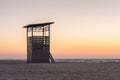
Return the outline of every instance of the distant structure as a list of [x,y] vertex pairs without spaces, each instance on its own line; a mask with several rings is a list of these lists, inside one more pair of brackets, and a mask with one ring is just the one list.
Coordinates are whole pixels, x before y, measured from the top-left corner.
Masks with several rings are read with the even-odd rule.
[[30,63],[53,63],[55,62],[50,52],[50,25],[54,23],[55,22],[45,22],[47,23],[34,24],[30,24],[23,27],[23,28],[27,28],[27,62]]

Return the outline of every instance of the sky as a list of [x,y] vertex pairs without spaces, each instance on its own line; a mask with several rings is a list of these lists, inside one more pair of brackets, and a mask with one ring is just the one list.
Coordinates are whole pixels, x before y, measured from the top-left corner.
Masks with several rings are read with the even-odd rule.
[[23,28],[24,25],[30,24],[46,22],[55,22],[55,24],[51,25],[51,52],[54,58],[57,59],[87,59],[85,58],[94,59],[119,59],[120,57],[120,4],[120,0],[0,0],[0,53],[0,59],[26,59],[27,52],[26,49],[26,29]]

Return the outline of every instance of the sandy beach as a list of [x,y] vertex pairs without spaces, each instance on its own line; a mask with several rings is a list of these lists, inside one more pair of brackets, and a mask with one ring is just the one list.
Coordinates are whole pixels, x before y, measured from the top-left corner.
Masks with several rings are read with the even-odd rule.
[[71,63],[73,62],[65,63],[56,63],[52,64],[38,63],[26,63],[20,62],[18,63],[0,63],[0,80],[120,80],[120,63],[118,62],[102,62],[98,63],[94,62],[83,62]]

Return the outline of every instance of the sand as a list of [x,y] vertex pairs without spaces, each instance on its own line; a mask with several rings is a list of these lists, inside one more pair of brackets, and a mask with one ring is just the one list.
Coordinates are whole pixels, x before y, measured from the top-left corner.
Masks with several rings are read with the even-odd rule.
[[94,62],[89,63],[87,62],[72,63],[68,62],[70,63],[56,63],[52,64],[44,63],[34,63],[30,64],[24,63],[0,63],[0,80],[120,80],[120,63],[118,62],[102,62],[98,63]]

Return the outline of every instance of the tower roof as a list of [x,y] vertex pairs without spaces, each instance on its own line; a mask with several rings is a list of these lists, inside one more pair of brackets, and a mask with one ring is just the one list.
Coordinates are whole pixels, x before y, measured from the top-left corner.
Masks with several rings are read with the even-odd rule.
[[46,26],[52,24],[54,24],[54,22],[47,22],[45,23],[32,24],[29,24],[23,27],[24,28],[35,27],[39,27]]

